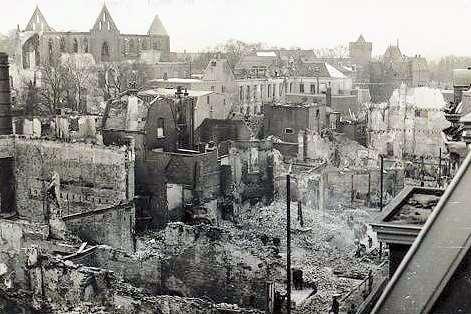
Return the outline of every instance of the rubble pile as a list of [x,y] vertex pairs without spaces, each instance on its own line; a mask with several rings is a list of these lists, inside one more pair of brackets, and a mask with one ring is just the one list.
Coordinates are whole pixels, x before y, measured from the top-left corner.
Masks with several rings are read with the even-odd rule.
[[[370,270],[379,263],[380,260],[354,257],[356,248],[355,239],[365,243],[367,239],[365,222],[371,221],[374,214],[364,209],[352,209],[340,207],[328,212],[313,211],[308,208],[303,209],[304,226],[301,227],[297,218],[297,204],[293,202],[291,206],[292,252],[292,267],[303,270],[304,281],[308,283],[317,283],[318,293],[304,302],[298,313],[308,313],[313,310],[325,308],[332,301],[332,295],[337,294],[345,295],[361,280],[365,278]],[[280,248],[281,257],[278,261],[280,270],[285,267],[286,229],[286,204],[282,201],[277,201],[266,207],[253,207],[245,206],[240,209],[238,223],[239,227],[238,232],[239,243],[249,250],[256,251],[263,247],[262,238],[279,239],[281,243]],[[285,276],[282,269],[279,279],[282,284]]]

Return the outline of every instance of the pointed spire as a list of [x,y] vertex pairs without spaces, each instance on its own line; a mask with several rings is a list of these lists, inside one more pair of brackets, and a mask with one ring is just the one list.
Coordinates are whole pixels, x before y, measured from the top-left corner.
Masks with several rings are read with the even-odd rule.
[[111,15],[105,3],[104,3],[102,8],[97,18],[93,27],[94,30],[101,31],[108,31],[119,32],[119,31],[111,16]]
[[40,10],[38,5],[36,5],[34,12],[26,27],[25,31],[44,32],[49,32],[54,31],[48,24],[44,16]]
[[165,28],[158,15],[155,15],[154,19],[148,31],[148,35],[155,35],[164,36],[168,36],[168,34]]
[[362,34],[361,33],[357,41],[357,42],[361,43],[365,43],[366,41],[364,38]]

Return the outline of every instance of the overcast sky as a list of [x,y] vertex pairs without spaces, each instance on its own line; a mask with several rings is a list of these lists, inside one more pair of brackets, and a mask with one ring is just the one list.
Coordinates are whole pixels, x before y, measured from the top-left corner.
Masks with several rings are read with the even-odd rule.
[[[286,47],[298,46],[306,49],[332,47],[354,40],[362,33],[367,40],[373,42],[373,55],[382,54],[388,45],[398,40],[403,53],[409,55],[420,54],[433,57],[451,54],[471,56],[471,42],[469,38],[471,15],[471,0],[105,0],[107,5],[121,33],[146,33],[155,14],[159,15],[171,38],[171,51],[198,51],[230,39],[238,39],[250,42],[264,42],[270,45]],[[91,28],[104,2],[103,0],[0,0],[0,5],[10,7],[7,14],[5,9],[0,9],[0,32],[5,33],[19,24],[21,29],[25,27],[37,4],[51,26],[58,30],[74,30],[85,31]]]

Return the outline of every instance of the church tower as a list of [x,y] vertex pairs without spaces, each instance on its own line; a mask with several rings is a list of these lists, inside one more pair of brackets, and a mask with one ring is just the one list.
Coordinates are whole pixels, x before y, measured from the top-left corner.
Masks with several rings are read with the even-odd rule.
[[367,43],[363,36],[364,35],[360,35],[356,42],[350,42],[349,45],[349,55],[351,59],[352,64],[360,65],[361,66],[365,66],[370,62],[372,53],[372,43],[368,41]]

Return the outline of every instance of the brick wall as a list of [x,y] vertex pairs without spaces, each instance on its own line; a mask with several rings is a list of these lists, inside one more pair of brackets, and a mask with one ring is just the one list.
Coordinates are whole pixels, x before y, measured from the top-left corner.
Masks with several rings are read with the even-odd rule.
[[127,178],[128,174],[127,151],[117,149],[78,143],[67,143],[50,141],[19,139],[15,139],[16,190],[16,202],[19,215],[33,221],[42,222],[46,219],[43,207],[44,196],[43,192],[51,180],[52,172],[57,172],[60,178],[60,203],[65,215],[106,207],[126,199],[128,190]]
[[[306,129],[315,130],[321,129],[327,126],[326,107],[324,106],[303,106],[299,105],[274,106],[271,104],[265,104],[264,109],[265,116],[264,119],[264,131],[266,136],[272,135],[286,142],[297,143],[298,135],[299,131]],[[291,129],[293,133],[288,133],[285,129]]]

